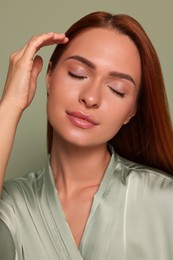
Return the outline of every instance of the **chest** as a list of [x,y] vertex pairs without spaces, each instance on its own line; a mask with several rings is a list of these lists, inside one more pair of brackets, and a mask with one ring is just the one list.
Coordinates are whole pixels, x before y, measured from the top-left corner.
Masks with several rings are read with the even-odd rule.
[[77,245],[79,247],[82,236],[84,232],[85,228],[90,212],[95,194],[98,188],[99,187],[92,187],[84,189],[83,189],[74,193],[73,195],[69,196],[62,196],[62,194],[60,194],[60,199],[61,205],[63,210],[70,229],[70,230]]

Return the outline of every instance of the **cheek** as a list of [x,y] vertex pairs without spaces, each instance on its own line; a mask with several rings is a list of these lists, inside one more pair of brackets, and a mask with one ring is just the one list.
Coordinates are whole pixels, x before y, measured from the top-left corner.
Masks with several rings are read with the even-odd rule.
[[111,101],[107,107],[107,112],[105,118],[106,122],[105,122],[107,126],[111,129],[121,128],[121,126],[129,121],[131,117],[135,114],[136,106],[136,98],[133,99],[125,100],[117,100],[111,104]]
[[63,76],[58,74],[53,77],[52,78],[49,85],[49,93],[47,102],[47,106],[48,116],[50,116],[50,115],[55,117],[59,115],[60,115],[61,111],[67,110],[65,109],[70,106],[71,106],[75,99],[75,97],[77,94],[74,88],[68,84],[68,79]]
[[76,90],[73,82],[73,85],[72,82],[65,72],[64,72],[60,70],[57,72],[55,72],[55,73],[52,77],[50,81],[49,88],[50,89],[49,94],[52,96],[56,97],[58,99],[72,97],[72,95],[74,95]]

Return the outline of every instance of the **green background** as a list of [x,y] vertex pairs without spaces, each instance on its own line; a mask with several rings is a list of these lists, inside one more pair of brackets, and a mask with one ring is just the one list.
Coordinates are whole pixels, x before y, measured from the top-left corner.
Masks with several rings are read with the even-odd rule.
[[[8,68],[8,62],[10,53],[18,49],[33,35],[51,31],[63,32],[74,22],[78,19],[87,14],[94,11],[107,11],[113,13],[126,13],[137,19],[142,25],[149,36],[155,47],[160,59],[166,86],[172,119],[173,119],[173,50],[173,32],[172,28],[173,22],[173,0],[166,0],[162,1],[154,0],[147,0],[143,1],[137,0],[92,0],[85,1],[81,0],[66,1],[68,0],[50,0],[46,1],[30,0],[29,1],[21,0],[10,1],[6,0],[0,0],[0,30],[1,34],[0,41],[0,95],[2,92]],[[43,168],[47,159],[46,146],[46,98],[45,75],[48,61],[54,47],[47,47],[40,51],[40,53],[44,60],[44,67],[38,81],[38,87],[36,96],[30,107],[24,113],[19,125],[13,149],[7,170],[6,178],[22,175],[30,171],[34,171]]]

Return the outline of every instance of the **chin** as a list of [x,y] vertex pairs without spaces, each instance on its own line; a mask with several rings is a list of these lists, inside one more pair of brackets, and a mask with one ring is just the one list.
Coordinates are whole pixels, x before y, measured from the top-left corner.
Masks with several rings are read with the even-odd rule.
[[87,148],[96,146],[101,145],[102,145],[108,141],[105,141],[105,142],[102,140],[97,140],[97,138],[88,134],[85,133],[85,134],[76,133],[70,134],[65,133],[61,134],[60,133],[58,134],[55,133],[54,136],[54,140],[56,140],[57,146],[61,144],[62,143],[64,145],[69,145],[80,148]]

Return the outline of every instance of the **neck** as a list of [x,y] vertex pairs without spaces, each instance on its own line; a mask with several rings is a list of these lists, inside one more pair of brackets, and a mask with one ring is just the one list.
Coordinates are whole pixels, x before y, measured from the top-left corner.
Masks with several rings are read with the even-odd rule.
[[51,153],[51,165],[56,186],[58,190],[64,190],[67,194],[78,188],[81,188],[89,186],[98,186],[102,179],[110,159],[110,155],[107,149],[107,145],[105,144],[93,147],[78,147],[74,145],[67,143],[62,140],[54,140],[53,141]]

